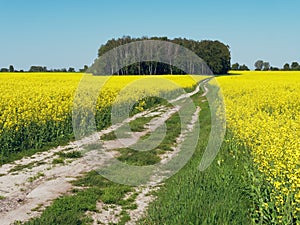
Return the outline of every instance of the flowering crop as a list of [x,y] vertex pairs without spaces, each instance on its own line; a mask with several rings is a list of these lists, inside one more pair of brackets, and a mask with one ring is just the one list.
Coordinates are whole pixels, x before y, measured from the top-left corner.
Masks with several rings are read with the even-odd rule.
[[[0,142],[2,157],[13,152],[17,152],[32,148],[39,148],[50,142],[56,141],[60,139],[64,139],[68,140],[72,134],[72,112],[74,96],[83,74],[75,73],[0,73]],[[96,109],[99,129],[109,124],[109,110],[120,90],[132,82],[146,76],[114,76],[107,80],[107,77],[96,76],[91,78],[93,82],[100,82],[107,81],[101,90],[97,102]],[[162,91],[172,91],[173,87],[164,86],[153,83],[146,82],[136,90],[130,89],[126,96],[122,96],[121,100],[125,102],[130,98],[134,100],[138,100],[141,93],[147,91],[155,95]],[[161,77],[172,81],[185,88],[190,88],[195,85],[195,81],[188,76],[161,76]]]
[[234,132],[235,136],[245,144],[251,148],[254,164],[259,171],[263,173],[267,181],[270,185],[268,197],[262,203],[263,208],[273,207],[276,215],[276,221],[280,223],[283,222],[283,217],[290,215],[295,220],[296,218],[300,219],[300,116],[300,72],[243,72],[242,75],[227,76],[217,78],[220,84],[225,98],[228,127]]

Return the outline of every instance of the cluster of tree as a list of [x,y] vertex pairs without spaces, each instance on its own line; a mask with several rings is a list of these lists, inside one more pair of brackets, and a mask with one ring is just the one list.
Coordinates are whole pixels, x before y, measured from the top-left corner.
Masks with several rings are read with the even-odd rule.
[[[9,68],[2,68],[1,67],[0,72],[78,72],[72,67],[67,68],[69,69],[64,68],[60,69],[47,69],[47,67],[43,66],[31,66],[29,70],[28,71],[20,70],[15,70],[13,65],[10,65]],[[85,72],[88,68],[88,66],[87,65],[83,65],[85,66],[81,69],[79,69],[79,72]]]
[[255,62],[254,67],[255,65],[255,70],[259,71],[263,70],[264,71],[272,70],[270,71],[277,71],[281,70],[286,71],[292,70],[293,71],[298,71],[300,70],[300,66],[298,62],[292,62],[290,66],[289,63],[284,64],[283,68],[274,67],[270,66],[270,63],[268,62],[264,62],[263,60],[259,60]]
[[290,71],[288,70],[296,71],[300,71],[300,66],[298,62],[292,62],[290,66],[289,63],[284,64],[283,69],[281,70]]
[[52,69],[48,70],[47,67],[37,66],[31,66],[28,72],[75,72],[75,69],[71,67],[68,69],[64,68],[60,69]]
[[[271,67],[269,62],[264,62],[263,60],[259,60],[255,62],[254,67],[255,65],[255,70],[259,71],[278,70],[280,69],[273,67]],[[241,65],[238,64],[240,63],[236,63],[231,66],[231,70],[249,71],[250,69],[245,64]]]
[[267,71],[271,69],[270,63],[269,62],[265,62],[262,60],[257,60],[254,65],[255,66],[255,70],[260,71]]
[[[124,36],[121,38],[108,40],[107,43],[101,46],[98,51],[98,57],[100,57],[109,51],[113,49],[122,45],[137,41],[152,40],[156,40],[165,41],[180,45],[190,50],[203,59],[213,72],[215,74],[226,74],[230,68],[230,62],[231,58],[229,48],[230,47],[218,41],[208,41],[210,40],[199,41],[181,38],[170,39],[166,37],[150,37],[133,38],[129,36]],[[125,67],[114,73],[119,75],[134,74],[146,74],[184,74],[184,71],[177,68],[172,65],[160,62],[149,61],[145,62],[139,62]]]
[[[12,64],[11,66],[10,64],[9,68],[2,68],[1,67],[0,72],[18,72],[18,71],[15,70]],[[23,70],[19,72],[23,72],[25,72]]]
[[[288,63],[284,64],[283,68],[281,68],[270,66],[270,63],[262,60],[257,60],[254,65],[256,71],[278,71],[282,70],[285,71],[300,71],[300,64],[297,62],[292,62],[291,65]],[[243,65],[239,65],[239,63],[235,63],[231,66],[231,70],[249,70],[249,69],[244,63]]]
[[232,65],[231,69],[234,70],[245,71],[249,71],[250,70],[245,64],[241,65],[238,64],[240,63],[236,63]]

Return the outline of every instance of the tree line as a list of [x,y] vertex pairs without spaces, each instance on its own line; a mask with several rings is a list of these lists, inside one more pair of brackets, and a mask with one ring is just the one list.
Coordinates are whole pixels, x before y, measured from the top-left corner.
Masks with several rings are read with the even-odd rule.
[[[200,41],[183,38],[170,39],[166,37],[149,37],[133,38],[129,36],[124,36],[121,38],[108,40],[105,44],[101,45],[98,51],[98,57],[113,49],[122,45],[137,41],[150,40],[157,40],[169,42],[182,46],[190,50],[205,61],[214,74],[225,74],[229,71],[231,67],[231,62],[230,64],[231,57],[229,49],[229,46],[224,44],[219,41],[215,41],[207,40]],[[140,75],[172,74],[185,74],[185,72],[169,64],[158,62],[139,62],[121,69],[113,74],[124,75]],[[28,71],[20,70],[19,71],[15,70],[13,65],[10,65],[9,68],[4,68],[0,69],[0,72],[85,72],[89,67],[86,65],[78,71],[71,67],[68,69],[64,68],[60,69],[48,69],[44,66],[31,66]]]
[[0,72],[84,72],[88,69],[88,66],[86,65],[81,69],[80,69],[77,71],[72,67],[67,68],[69,69],[64,68],[60,69],[47,69],[47,67],[43,66],[31,66],[29,70],[26,70],[28,71],[22,69],[20,70],[16,70],[13,65],[11,65],[7,68],[2,68],[1,67]]
[[[257,60],[254,64],[255,70],[258,71],[281,71],[279,70],[286,71],[300,71],[300,64],[297,62],[292,62],[291,64],[287,63],[284,64],[282,68],[274,67],[269,64],[271,63],[261,60]],[[241,65],[239,63],[235,63],[231,65],[231,70],[251,70],[245,64]]]
[[[122,45],[127,44],[138,41],[153,40],[164,41],[173,43],[184,47],[190,50],[205,61],[214,74],[226,74],[230,69],[230,63],[231,57],[229,49],[229,46],[224,44],[219,41],[213,41],[207,40],[199,41],[190,39],[182,38],[169,39],[168,37],[147,37],[135,38],[128,36],[124,36],[121,38],[108,40],[105,44],[101,45],[98,51],[98,57],[100,57],[109,51]],[[139,62],[125,67],[114,73],[120,75],[126,75],[130,74],[135,75],[141,74],[142,75],[170,74],[184,74],[185,72],[177,68],[172,65],[160,62],[151,62]]]
[[[244,64],[235,63],[231,65],[231,60],[230,47],[219,41],[203,40],[201,41],[183,38],[178,38],[170,39],[167,37],[147,37],[135,38],[128,36],[124,36],[117,39],[114,38],[109,40],[98,49],[98,58],[102,56],[109,51],[122,45],[138,41],[151,40],[156,40],[170,42],[184,47],[190,50],[205,61],[214,74],[226,74],[230,70],[250,70],[248,66]],[[168,74],[185,74],[185,72],[174,66],[166,63],[151,61],[142,61],[122,68],[112,74],[119,75],[145,75]],[[57,69],[49,69],[44,66],[31,66],[28,71],[22,70],[16,70],[12,64],[7,68],[1,68],[0,72],[86,72],[90,68],[86,65],[82,68],[76,71],[73,67]],[[277,71],[281,70],[286,71],[300,71],[300,65],[298,62],[286,63],[280,68],[271,66],[270,63],[262,60],[257,60],[254,64],[255,70],[260,71]]]

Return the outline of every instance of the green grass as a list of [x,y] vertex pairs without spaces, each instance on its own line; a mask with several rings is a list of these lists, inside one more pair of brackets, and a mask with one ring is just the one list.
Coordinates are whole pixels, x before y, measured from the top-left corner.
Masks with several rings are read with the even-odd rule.
[[121,216],[122,216],[118,224],[119,225],[125,225],[126,223],[126,222],[130,221],[130,216],[127,211],[123,210],[122,209]]
[[32,162],[27,164],[21,165],[23,164],[18,164],[11,169],[10,168],[9,173],[23,170],[24,169],[31,169],[35,166],[37,166],[45,164],[45,162],[41,162],[35,161],[36,162]]
[[[47,207],[40,217],[32,219],[29,221],[22,224],[29,225],[56,225],[64,224],[68,225],[79,224],[90,224],[92,219],[84,214],[88,211],[96,212],[97,210],[96,205],[97,201],[103,201],[104,203],[121,205],[125,207],[129,207],[132,201],[123,200],[125,194],[132,191],[131,187],[114,183],[104,178],[95,171],[90,171],[81,178],[72,182],[75,187],[72,195],[65,195],[55,200],[51,206]],[[128,220],[128,214],[124,211],[120,218],[120,224],[124,224],[123,222]],[[85,189],[76,189],[76,187],[85,187]]]
[[102,191],[96,188],[90,188],[86,190],[78,192],[74,195],[66,196],[61,197],[55,200],[51,206],[46,208],[44,212],[42,213],[41,217],[33,219],[28,222],[23,223],[25,224],[30,225],[51,225],[58,224],[56,225],[63,224],[88,224],[89,218],[83,214],[88,210],[91,211],[96,211],[96,200],[101,197]]
[[[60,164],[65,162],[63,161],[67,158],[78,158],[82,157],[82,153],[78,151],[72,151],[70,152],[64,153],[66,152],[59,152],[55,154],[61,157],[57,158],[52,161],[53,164]],[[10,170],[9,169],[9,173],[19,171],[25,169],[31,169],[35,166],[37,166],[45,164],[45,162],[39,162],[35,161],[27,164],[21,165],[23,164],[19,164],[15,166]]]
[[112,131],[108,133],[101,136],[101,140],[105,141],[116,140],[117,138],[117,137],[114,131]]
[[31,177],[30,176],[27,180],[28,182],[32,182],[44,176],[45,176],[45,174],[41,172],[38,172],[35,176]]
[[70,152],[64,153],[66,152],[59,152],[55,154],[59,156],[62,158],[73,158],[77,159],[75,158],[80,158],[82,157],[82,153],[79,151],[75,151],[75,150]]
[[[137,119],[130,122],[129,123],[129,127],[131,132],[141,132],[145,130],[145,125],[153,119],[155,117],[140,117],[142,118],[137,118]],[[112,131],[106,134],[102,135],[101,140],[105,141],[116,140],[118,137],[120,138],[129,138],[130,136],[131,135],[125,132],[129,131],[124,129],[125,127],[123,126],[121,127],[115,131]],[[118,136],[117,138],[116,132],[118,135]]]
[[152,165],[158,163],[160,160],[160,158],[155,150],[145,151],[146,152],[138,151],[128,148],[124,148],[122,149],[118,149],[116,150],[120,152],[121,155],[116,159],[120,160],[120,161],[130,165],[141,166]]
[[[208,137],[211,129],[210,120],[210,111],[207,103],[201,103],[200,122],[200,134],[197,148],[193,156],[183,169],[166,181],[164,186],[156,194],[158,198],[156,201],[150,204],[146,217],[140,221],[140,224],[242,224],[251,224],[250,212],[252,204],[250,185],[251,181],[247,169],[253,165],[248,152],[240,146],[227,142],[224,143],[217,157],[209,168],[203,172],[199,172],[198,168],[202,155],[207,144]],[[226,138],[230,139],[230,133],[228,133]],[[192,97],[196,100],[200,95]],[[234,158],[232,154],[236,154]]]
[[138,118],[130,122],[129,121],[129,125],[130,127],[132,132],[141,132],[145,130],[145,125],[151,121],[154,117],[142,117]]
[[130,132],[130,130],[126,130],[128,129],[124,126],[121,126],[121,127],[114,131],[108,132],[110,133],[104,134],[101,138],[101,140],[106,141],[117,140],[115,139],[122,138],[130,138],[131,136],[131,134],[127,132]]
[[[131,148],[127,148],[117,149],[120,153],[118,160],[119,160],[130,165],[140,166],[153,165],[161,161],[159,155],[167,151],[171,151],[177,138],[181,131],[180,118],[178,113],[173,114],[166,122],[167,131],[165,136],[161,143],[154,149],[147,151],[138,151]],[[148,121],[152,120],[147,118],[143,120],[142,119],[137,122],[137,128],[141,124],[145,124],[145,121]],[[132,146],[139,146],[139,142]],[[143,145],[142,145],[142,147],[148,147]]]
[[10,163],[23,158],[26,157],[30,157],[37,153],[47,151],[55,147],[59,146],[63,146],[68,145],[70,141],[74,140],[73,134],[68,136],[66,136],[55,141],[53,141],[43,145],[42,147],[36,148],[27,149],[23,151],[13,152],[5,154],[1,154],[0,159],[0,166],[5,164]]
[[59,158],[61,157],[57,158],[56,158],[52,160],[52,164],[64,164],[64,158]]
[[30,210],[32,211],[36,211],[37,212],[41,211],[41,210],[43,206],[43,204],[38,204],[38,206]]

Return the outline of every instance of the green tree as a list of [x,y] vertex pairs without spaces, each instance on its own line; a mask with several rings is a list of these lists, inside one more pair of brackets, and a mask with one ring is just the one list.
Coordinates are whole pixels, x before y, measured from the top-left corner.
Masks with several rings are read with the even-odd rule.
[[39,66],[31,66],[29,70],[29,72],[47,72],[47,67]]
[[239,63],[236,63],[232,65],[231,70],[239,70],[240,68],[240,67]]
[[254,65],[256,69],[255,70],[261,71],[263,68],[264,63],[263,60],[259,60],[257,61],[256,61]]
[[[169,41],[187,48],[191,50],[205,61],[212,71],[216,74],[226,74],[230,68],[231,63],[230,62],[231,58],[229,48],[230,47],[218,41],[208,41],[210,40],[200,41],[190,40],[183,38],[176,38],[172,40],[165,37],[153,37],[149,38],[144,36],[140,38],[132,38],[129,36],[124,36],[121,38],[108,40],[106,44],[101,45],[98,51],[98,58],[104,54],[108,51],[121,45],[136,41],[151,40],[156,40]],[[122,75],[131,73],[138,74],[179,74],[184,72],[172,66],[158,62],[139,62],[121,69],[116,72],[113,70],[115,74]],[[107,66],[113,66],[112,64]]]
[[83,68],[78,71],[82,72],[86,72],[88,70],[88,66],[86,65],[85,64]]
[[240,66],[239,69],[239,70],[244,71],[248,71],[251,69],[247,68],[249,67],[244,64]]
[[263,62],[263,70],[266,71],[270,70],[270,63],[268,62]]
[[281,70],[277,67],[272,67],[271,65],[270,70],[273,71],[278,71]]
[[291,66],[291,70],[296,71],[296,70],[300,70],[300,66],[298,62],[292,62]]
[[10,65],[9,68],[9,72],[14,72],[15,71],[13,65]]
[[68,69],[68,72],[75,72],[75,69],[71,67]]
[[290,66],[287,62],[285,65],[284,63],[283,70],[285,71],[289,71],[290,70]]
[[5,68],[1,68],[0,71],[1,72],[9,72],[9,69]]
[[204,60],[213,72],[215,74],[225,74],[229,71],[231,63],[230,64],[231,57],[229,49],[229,46],[222,43],[218,41],[214,41],[204,40],[206,41],[201,41],[197,43],[195,51],[196,54]]

